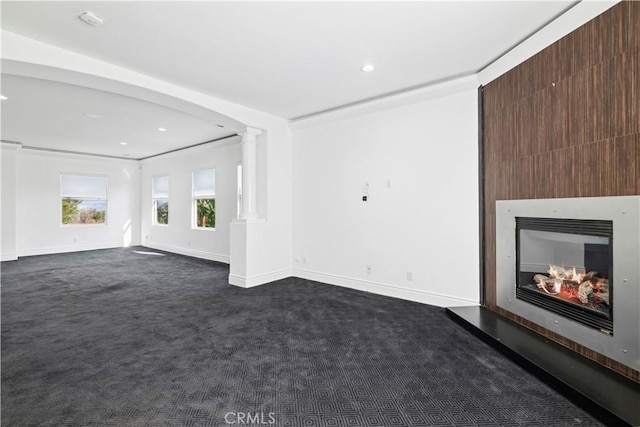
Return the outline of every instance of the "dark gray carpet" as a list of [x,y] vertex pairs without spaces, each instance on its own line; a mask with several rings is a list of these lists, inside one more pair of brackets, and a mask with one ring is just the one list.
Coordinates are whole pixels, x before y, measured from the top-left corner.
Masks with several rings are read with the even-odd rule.
[[226,426],[225,418],[234,425],[323,426],[588,426],[599,425],[594,419],[450,320],[443,309],[293,278],[246,290],[227,285],[228,266],[175,255],[160,256],[137,254],[130,248],[33,257],[2,263],[2,426],[48,425],[53,426]]

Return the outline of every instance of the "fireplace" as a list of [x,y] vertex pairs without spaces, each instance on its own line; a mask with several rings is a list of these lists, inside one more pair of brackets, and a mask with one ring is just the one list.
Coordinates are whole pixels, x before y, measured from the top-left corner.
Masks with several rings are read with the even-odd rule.
[[496,201],[496,303],[498,307],[636,370],[640,363],[640,269],[640,196],[615,196],[611,197],[505,200]]
[[607,334],[613,334],[613,253],[612,249],[613,221],[551,218],[516,217],[516,298],[523,300]]

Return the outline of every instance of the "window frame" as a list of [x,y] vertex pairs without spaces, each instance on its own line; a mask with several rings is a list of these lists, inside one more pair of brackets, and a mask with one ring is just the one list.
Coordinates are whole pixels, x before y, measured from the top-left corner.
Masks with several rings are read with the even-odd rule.
[[[104,174],[93,174],[70,172],[59,172],[59,193],[58,197],[60,202],[59,209],[59,223],[61,227],[80,227],[103,226],[108,226],[109,211],[108,206],[109,208],[109,176]],[[62,210],[62,201],[65,199],[74,199],[95,201],[104,200],[104,221],[97,223],[64,223],[64,220]],[[63,176],[76,177],[103,178],[105,180],[104,191],[105,195],[104,199],[100,197],[68,196],[63,196]]]

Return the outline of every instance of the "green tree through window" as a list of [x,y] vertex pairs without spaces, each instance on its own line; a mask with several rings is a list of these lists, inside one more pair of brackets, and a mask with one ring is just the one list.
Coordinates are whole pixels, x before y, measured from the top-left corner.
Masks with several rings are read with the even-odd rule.
[[215,199],[196,199],[197,223],[197,227],[206,227],[215,228]]
[[78,216],[79,211],[78,207],[82,200],[76,199],[72,199],[66,198],[62,200],[62,224],[73,224]]
[[163,200],[159,199],[160,200],[156,200],[156,224],[167,225],[169,221],[169,205],[168,201]]

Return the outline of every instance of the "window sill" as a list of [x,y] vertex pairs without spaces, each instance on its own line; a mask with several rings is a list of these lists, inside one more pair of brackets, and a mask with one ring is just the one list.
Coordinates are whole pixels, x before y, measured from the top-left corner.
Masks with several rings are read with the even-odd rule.
[[99,223],[97,224],[60,224],[61,227],[65,228],[70,227],[68,228],[85,227],[101,227],[109,225],[106,223]]

